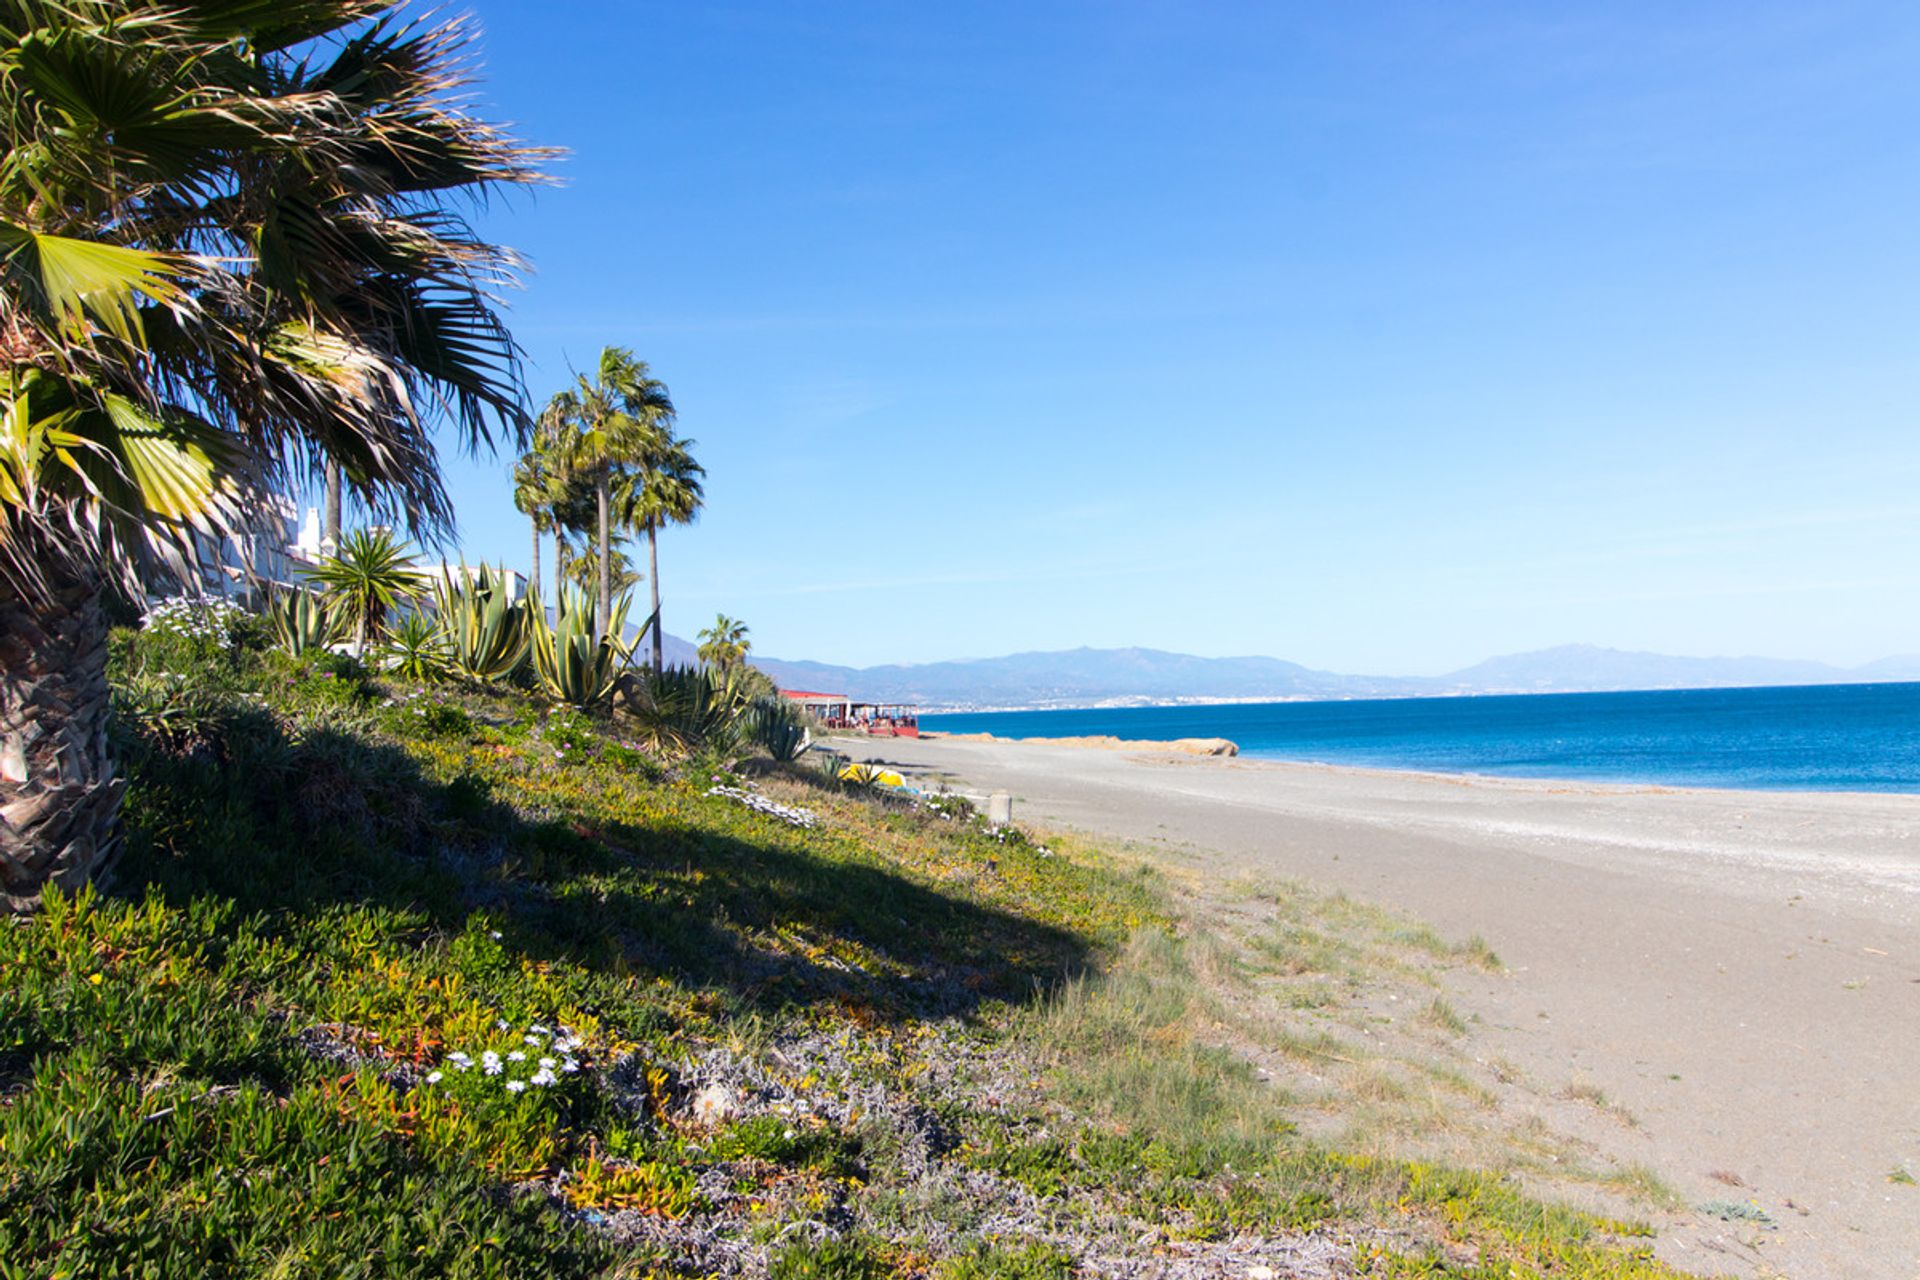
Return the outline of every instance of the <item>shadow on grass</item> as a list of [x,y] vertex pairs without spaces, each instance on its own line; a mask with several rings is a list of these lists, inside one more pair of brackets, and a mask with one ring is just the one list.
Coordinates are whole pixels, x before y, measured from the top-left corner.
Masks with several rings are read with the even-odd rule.
[[665,976],[743,1008],[852,1007],[877,1020],[972,1012],[985,1001],[1029,1002],[1086,968],[1087,943],[1072,932],[940,890],[878,865],[832,833],[801,833],[721,807],[648,824],[589,814],[529,822],[495,794],[495,783],[471,773],[441,783],[403,748],[344,729],[313,729],[291,739],[270,714],[251,708],[236,711],[188,749],[163,750],[144,737],[126,741],[128,847],[114,892],[136,898],[154,886],[174,905],[205,894],[233,900],[243,915],[263,914],[274,932],[291,932],[344,906],[372,906],[405,914],[412,928],[457,933],[475,912],[487,913],[521,957],[618,977]]

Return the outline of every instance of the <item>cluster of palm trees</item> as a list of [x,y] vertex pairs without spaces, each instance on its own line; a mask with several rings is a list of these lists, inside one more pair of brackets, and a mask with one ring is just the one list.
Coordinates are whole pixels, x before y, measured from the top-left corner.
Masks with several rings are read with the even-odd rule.
[[[492,301],[519,261],[473,231],[462,202],[495,187],[539,181],[544,155],[473,115],[463,95],[471,30],[457,19],[402,20],[386,0],[0,0],[0,613],[0,900],[29,906],[45,882],[77,886],[112,858],[121,790],[108,746],[105,591],[116,582],[132,594],[158,562],[187,575],[196,540],[238,532],[263,495],[319,479],[332,462],[365,509],[435,534],[453,523],[434,438],[444,425],[467,447],[525,446],[532,429],[517,350]],[[687,508],[646,497],[630,510],[660,513]],[[611,463],[600,491],[615,501]]]
[[663,669],[657,534],[666,525],[691,523],[703,503],[703,470],[690,452],[695,442],[675,435],[675,411],[665,385],[651,376],[648,365],[624,347],[604,348],[593,375],[577,374],[573,386],[553,396],[538,418],[530,447],[514,467],[514,503],[532,521],[532,584],[540,584],[542,538],[550,532],[555,538],[554,597],[558,601],[568,576],[596,594],[598,626],[606,631],[615,612],[615,595],[636,581],[619,541],[628,535],[646,535],[651,600],[652,665],[656,673]]

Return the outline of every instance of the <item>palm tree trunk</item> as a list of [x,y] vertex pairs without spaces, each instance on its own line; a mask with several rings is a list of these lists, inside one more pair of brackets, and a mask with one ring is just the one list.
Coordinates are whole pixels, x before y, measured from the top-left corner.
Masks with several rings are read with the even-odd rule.
[[647,528],[649,548],[649,577],[652,601],[652,663],[656,674],[663,672],[663,645],[660,614],[660,598],[657,547],[657,524],[650,523]]
[[28,601],[0,588],[0,898],[12,912],[34,909],[46,884],[70,891],[107,872],[118,850],[117,817],[125,782],[116,778],[106,732],[110,698],[106,672],[108,626],[98,577],[67,575],[49,566],[50,585],[45,600]]
[[603,636],[608,632],[611,622],[612,587],[610,533],[610,482],[603,469],[596,486],[598,529],[598,628]]
[[530,520],[532,531],[531,570],[528,580],[527,594],[530,599],[539,593],[541,582],[541,531],[537,520]]
[[325,463],[322,541],[323,551],[329,555],[338,555],[340,546],[342,511],[342,478],[340,464],[330,459]]

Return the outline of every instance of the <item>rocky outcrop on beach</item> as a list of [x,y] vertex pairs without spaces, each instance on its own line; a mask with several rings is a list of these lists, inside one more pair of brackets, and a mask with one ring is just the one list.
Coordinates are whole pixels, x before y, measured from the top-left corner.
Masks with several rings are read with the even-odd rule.
[[1240,753],[1237,744],[1225,738],[1183,738],[1168,744],[1172,749],[1188,754],[1207,756],[1236,756]]

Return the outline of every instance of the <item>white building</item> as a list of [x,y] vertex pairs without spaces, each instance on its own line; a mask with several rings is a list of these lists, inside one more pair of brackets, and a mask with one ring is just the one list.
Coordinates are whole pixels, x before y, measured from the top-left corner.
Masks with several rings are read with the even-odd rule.
[[301,565],[318,563],[318,511],[310,508],[307,521],[314,533],[311,552],[302,545],[304,531],[297,526],[298,505],[290,498],[270,494],[249,516],[245,526],[220,537],[196,533],[191,542],[191,555],[197,569],[198,582],[159,582],[149,594],[158,597],[183,591],[227,598],[250,598],[262,584],[291,585]]

